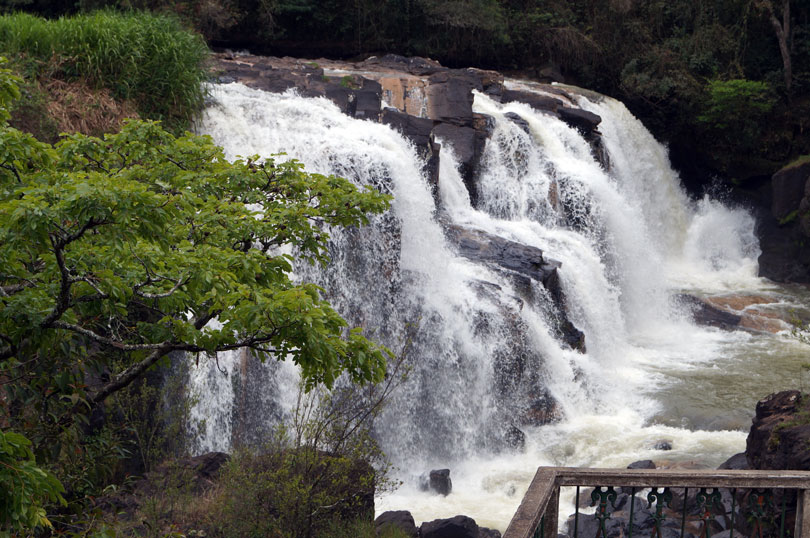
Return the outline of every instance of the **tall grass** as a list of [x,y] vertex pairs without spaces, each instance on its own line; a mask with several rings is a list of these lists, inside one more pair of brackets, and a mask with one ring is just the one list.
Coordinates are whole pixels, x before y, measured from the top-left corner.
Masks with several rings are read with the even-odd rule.
[[94,13],[48,20],[22,13],[0,16],[0,55],[36,60],[40,70],[50,69],[53,75],[68,79],[83,78],[92,85],[110,89],[116,98],[134,100],[142,116],[162,120],[170,128],[184,128],[202,106],[204,98],[202,83],[208,76],[204,65],[209,50],[201,37],[184,29],[176,19],[170,16],[140,12],[99,11]]

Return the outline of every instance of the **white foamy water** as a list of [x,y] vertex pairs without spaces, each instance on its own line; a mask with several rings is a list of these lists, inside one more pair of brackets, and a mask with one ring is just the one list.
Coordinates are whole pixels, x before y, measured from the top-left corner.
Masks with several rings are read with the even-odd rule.
[[[296,267],[298,278],[318,282],[341,314],[396,351],[409,336],[412,371],[377,424],[376,433],[404,483],[400,489],[377,500],[377,510],[410,509],[418,521],[467,513],[482,525],[504,530],[538,465],[622,467],[638,459],[698,460],[714,466],[744,448],[744,424],[759,393],[731,399],[722,395],[723,380],[711,374],[724,368],[756,375],[766,349],[790,360],[804,349],[785,336],[764,336],[702,328],[690,322],[672,296],[681,290],[704,295],[732,290],[783,295],[783,291],[756,277],[757,248],[751,216],[711,200],[689,201],[669,164],[665,150],[618,101],[578,99],[580,105],[604,118],[600,128],[611,166],[605,171],[580,133],[560,121],[516,102],[503,105],[476,94],[475,110],[495,118],[495,128],[485,150],[478,186],[478,207],[473,208],[448,145],[441,150],[440,207],[435,204],[414,149],[401,135],[382,125],[348,118],[327,100],[265,93],[234,84],[216,86],[200,130],[224,147],[228,156],[284,153],[303,162],[308,171],[337,174],[393,194],[392,210],[361,230],[333,231],[330,249],[333,261],[326,270],[307,266]],[[556,335],[553,300],[537,282],[525,287],[496,267],[462,258],[443,232],[447,223],[539,249],[563,265],[559,271],[570,320],[585,334],[586,354],[570,348]],[[205,418],[207,430],[199,441],[200,450],[229,449],[233,385],[216,371],[195,369],[192,382],[206,398],[194,409],[195,418]],[[430,469],[450,467],[454,493],[442,498],[418,490],[419,476]],[[555,401],[562,421],[535,427],[520,419],[542,392]],[[272,375],[267,405],[281,409],[294,375]],[[523,449],[504,449],[503,435],[510,426],[526,435]],[[219,362],[230,376],[237,375],[237,359],[224,355]],[[716,420],[717,402],[725,402],[729,420]],[[670,441],[674,450],[663,453],[653,448],[658,440]],[[517,113],[528,125],[528,133],[504,114]]]

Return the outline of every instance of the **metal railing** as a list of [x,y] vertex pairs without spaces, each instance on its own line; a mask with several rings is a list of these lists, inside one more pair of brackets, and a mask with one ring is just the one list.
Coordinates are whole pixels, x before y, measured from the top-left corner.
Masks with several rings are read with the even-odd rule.
[[[633,517],[641,509],[646,510],[650,535],[659,538],[678,535],[676,528],[663,533],[666,517],[671,522],[674,516],[671,506],[674,492],[682,496],[679,537],[693,535],[708,538],[713,534],[709,521],[723,510],[725,517],[729,515],[720,502],[721,491],[726,490],[725,499],[731,503],[730,518],[730,538],[748,535],[758,537],[791,535],[797,538],[810,538],[810,472],[800,471],[677,470],[608,469],[553,467],[540,467],[502,538],[557,538],[560,487],[576,487],[575,513],[568,533],[579,538],[606,538],[611,534],[632,538],[634,531],[639,535]],[[606,525],[611,516],[611,507],[616,511],[617,486],[623,494],[629,494],[629,521],[626,529],[609,531]],[[590,496],[595,510],[593,514],[579,514],[581,487],[594,487]],[[596,529],[596,536],[582,536],[582,523],[590,519],[590,530]],[[687,503],[690,488],[695,494],[687,522]],[[789,523],[795,508],[795,525]],[[742,525],[747,526],[747,534],[738,529]],[[685,532],[687,525],[696,532]]]

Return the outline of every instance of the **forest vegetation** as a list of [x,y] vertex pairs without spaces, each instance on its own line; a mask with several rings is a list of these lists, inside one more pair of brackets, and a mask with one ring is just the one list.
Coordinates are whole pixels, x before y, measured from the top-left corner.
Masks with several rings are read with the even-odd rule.
[[621,99],[660,140],[669,144],[674,164],[683,170],[687,182],[705,184],[715,175],[738,185],[769,176],[782,165],[810,151],[807,123],[810,119],[810,2],[803,0],[446,0],[224,0],[1,0],[6,10],[25,9],[50,17],[103,7],[171,12],[202,33],[211,45],[249,49],[255,53],[316,58],[320,56],[346,58],[391,52],[432,57],[449,66],[490,68],[536,78],[561,79]]
[[[783,165],[810,152],[810,0],[791,0],[221,0],[0,0],[0,53],[10,60],[0,76],[0,369],[0,536],[55,525],[66,532],[104,531],[92,514],[93,498],[122,484],[127,473],[149,471],[173,450],[157,426],[185,423],[186,417],[154,416],[159,395],[148,380],[174,351],[201,354],[247,346],[262,355],[278,351],[301,364],[310,385],[330,385],[341,372],[371,384],[382,381],[389,352],[349,329],[313,286],[292,284],[288,257],[268,254],[275,245],[293,244],[316,264],[326,260],[326,237],[312,221],[344,226],[361,224],[387,206],[387,196],[359,190],[339,178],[309,174],[298,165],[248,158],[229,165],[209,139],[182,133],[203,104],[208,46],[242,48],[266,54],[345,58],[388,53],[429,56],[451,67],[478,66],[538,79],[571,82],[619,98],[669,147],[675,163],[699,191],[718,177],[736,186],[753,187]],[[323,447],[317,443],[284,445],[273,462],[242,453],[226,468],[223,488],[248,489],[255,506],[279,477],[319,468],[310,457]],[[365,437],[346,439],[337,434],[346,455],[376,453]],[[230,525],[250,523],[236,507],[221,502],[220,522]],[[239,462],[261,469],[266,481],[254,483]],[[261,204],[265,218],[257,218],[243,203]],[[301,492],[281,491],[293,506]],[[339,459],[335,466],[351,468],[353,459]],[[320,418],[304,428],[324,426]],[[258,241],[266,250],[247,248]],[[227,499],[227,489],[213,493]]]
[[[384,378],[389,352],[349,326],[312,284],[292,282],[292,255],[278,251],[288,245],[302,262],[327,263],[328,227],[360,226],[388,207],[389,196],[338,177],[306,173],[300,163],[249,156],[231,163],[209,137],[171,133],[154,120],[123,120],[120,130],[99,136],[64,132],[53,145],[9,124],[25,80],[0,65],[0,505],[0,536],[22,536],[51,529],[83,535],[108,528],[89,514],[95,498],[133,473],[142,474],[171,454],[182,455],[189,401],[176,384],[149,382],[163,377],[174,353],[201,360],[225,350],[248,349],[261,360],[282,358],[300,365],[304,390],[333,386],[339,375],[373,390]],[[123,100],[133,100],[142,115],[163,118],[170,125],[183,125],[202,105],[205,47],[199,37],[180,28],[173,17],[107,12],[50,21],[23,14],[0,17],[0,44],[15,58],[11,65],[29,76],[29,92],[48,77],[108,90]],[[352,432],[342,433],[325,418],[318,419],[317,440],[310,441],[309,417],[298,422],[302,433],[278,443],[279,458],[263,470],[301,478],[303,491],[289,491],[290,498],[330,500],[335,492],[319,494],[313,483],[330,488],[350,471],[331,476],[337,466],[353,469],[362,449],[365,461],[376,452],[352,417],[367,417],[379,408],[373,405],[340,422]],[[156,411],[169,396],[181,402],[170,417]],[[328,447],[331,460],[316,457]],[[233,521],[246,517],[238,510]]]

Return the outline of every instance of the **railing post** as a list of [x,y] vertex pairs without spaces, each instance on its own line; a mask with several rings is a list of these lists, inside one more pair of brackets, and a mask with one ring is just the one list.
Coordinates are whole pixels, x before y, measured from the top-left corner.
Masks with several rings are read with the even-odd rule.
[[803,489],[798,491],[797,500],[797,506],[794,538],[810,538],[810,490]]
[[558,534],[558,524],[559,502],[560,487],[555,484],[553,488],[551,496],[545,510],[544,533],[545,538],[556,538]]

